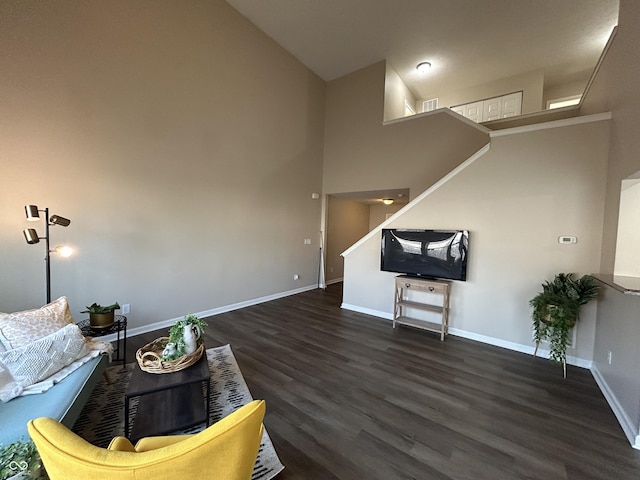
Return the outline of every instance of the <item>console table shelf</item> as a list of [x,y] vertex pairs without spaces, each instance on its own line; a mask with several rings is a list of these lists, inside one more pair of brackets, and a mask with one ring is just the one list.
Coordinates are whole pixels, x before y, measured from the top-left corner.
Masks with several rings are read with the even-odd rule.
[[[439,333],[442,342],[448,332],[450,285],[448,281],[422,279],[406,276],[397,276],[395,283],[393,327],[397,324],[405,325]],[[413,309],[433,313],[439,316],[439,322],[413,317],[408,315],[407,311]],[[432,294],[429,298],[420,299],[421,294],[424,298],[427,296],[422,294]],[[410,292],[418,292],[412,295],[409,300]]]

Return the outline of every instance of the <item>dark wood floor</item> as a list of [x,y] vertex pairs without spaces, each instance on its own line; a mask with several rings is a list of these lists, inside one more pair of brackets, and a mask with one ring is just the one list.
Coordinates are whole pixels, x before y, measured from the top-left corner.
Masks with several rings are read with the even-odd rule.
[[[207,347],[230,344],[254,398],[267,400],[266,428],[285,467],[278,480],[347,479],[458,479],[623,480],[640,478],[640,451],[632,448],[588,370],[569,366],[567,380],[562,379],[561,368],[542,359],[452,336],[442,343],[436,335],[408,328],[393,329],[389,321],[340,309],[341,283],[324,290],[315,290],[209,318],[206,339]],[[129,338],[127,355],[133,359],[137,348],[168,332],[164,330]]]

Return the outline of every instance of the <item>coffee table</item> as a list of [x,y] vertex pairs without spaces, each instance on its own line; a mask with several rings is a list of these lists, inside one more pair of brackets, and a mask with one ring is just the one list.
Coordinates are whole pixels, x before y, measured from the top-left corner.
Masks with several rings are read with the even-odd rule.
[[[203,423],[208,427],[210,406],[209,398],[210,392],[210,373],[205,353],[197,363],[177,372],[160,374],[149,373],[142,370],[136,365],[125,391],[125,436],[135,443],[141,438],[148,436],[168,434],[176,431]],[[139,396],[137,411],[132,421],[130,417],[130,400]]]

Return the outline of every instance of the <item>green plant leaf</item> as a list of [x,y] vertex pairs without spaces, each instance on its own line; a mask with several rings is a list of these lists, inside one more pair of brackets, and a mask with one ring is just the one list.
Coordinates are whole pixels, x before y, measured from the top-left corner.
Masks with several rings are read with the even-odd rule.
[[120,309],[120,306],[117,302],[113,304],[108,306],[102,306],[94,302],[91,306],[86,306],[86,310],[79,312],[82,313],[92,313],[97,314],[104,313],[108,313],[115,310]]
[[586,275],[575,281],[574,274],[558,273],[551,282],[545,281],[542,285],[542,292],[538,293],[529,303],[533,309],[532,314],[534,337],[537,345],[544,340],[549,340],[549,357],[551,361],[558,363],[566,362],[566,351],[569,341],[569,333],[579,318],[580,307],[596,297],[599,288],[595,283],[593,277]]

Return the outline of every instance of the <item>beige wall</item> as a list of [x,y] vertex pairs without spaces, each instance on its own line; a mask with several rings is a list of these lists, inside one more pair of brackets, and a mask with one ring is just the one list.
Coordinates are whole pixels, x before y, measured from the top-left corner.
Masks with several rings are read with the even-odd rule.
[[505,78],[489,83],[462,90],[445,92],[439,92],[428,98],[439,97],[439,107],[450,107],[477,101],[520,91],[523,91],[522,114],[543,110],[543,100],[544,74],[542,70],[537,70],[519,75]]
[[417,111],[415,98],[413,94],[402,80],[395,69],[388,63],[386,65],[384,103],[384,121],[405,117],[405,100]]
[[[533,351],[529,301],[538,291],[542,282],[561,272],[575,272],[581,275],[598,271],[600,246],[609,126],[607,121],[494,137],[488,152],[435,191],[390,222],[388,227],[452,229],[469,229],[470,247],[467,282],[454,282],[452,290],[451,327],[453,333],[523,351]],[[346,307],[390,317],[392,312],[394,273],[379,271],[379,252],[380,236],[378,232],[345,256],[343,301]],[[582,312],[575,349],[569,352],[573,362],[590,362],[592,353],[595,323],[595,304],[589,304]],[[574,235],[579,239],[576,245],[560,245],[557,240],[560,235]]]
[[[335,194],[401,188],[409,188],[412,196],[420,193],[444,176],[488,142],[488,134],[479,127],[459,120],[455,115],[444,112],[415,116],[396,122],[383,124],[386,67],[383,61],[329,83],[327,90],[323,180],[323,190],[325,194]],[[335,216],[327,215],[326,281],[342,277],[342,262],[334,258],[368,232],[368,227],[373,220],[368,212],[365,217],[366,224],[355,234],[350,228],[341,233],[342,221],[336,223]],[[345,239],[332,246],[332,231],[335,238]]]
[[605,209],[604,241],[602,255],[601,273],[612,274],[614,269],[617,223],[621,184],[622,180],[640,171],[640,137],[637,133],[640,120],[640,98],[637,79],[640,78],[640,51],[637,47],[640,43],[640,27],[637,21],[640,16],[640,3],[634,0],[621,0],[618,31],[608,52],[601,66],[600,72],[591,86],[581,108],[582,114],[600,111],[611,111],[615,113],[612,122],[612,140],[609,161],[607,191]]
[[369,231],[372,230],[386,220],[388,215],[393,214],[400,210],[405,204],[401,204],[395,203],[391,205],[379,204],[369,205]]
[[[640,362],[640,326],[638,322],[638,314],[640,303],[640,297],[624,294],[609,286],[602,284],[597,309],[596,336],[594,352],[594,376],[613,409],[631,444],[640,450],[640,378],[637,373]],[[607,360],[611,351],[611,365]]]
[[640,244],[640,178],[635,178],[622,181],[617,237],[614,274],[624,276],[640,277],[640,255],[637,248]]
[[344,265],[341,253],[367,233],[369,224],[369,206],[364,203],[330,195],[328,196],[327,231],[325,258],[325,275],[327,284],[342,278]]
[[422,192],[488,142],[488,135],[475,126],[463,122],[451,114],[444,112],[415,116],[387,125],[383,125],[385,64],[381,62],[329,83],[327,87],[323,182],[323,191],[328,194],[402,188],[410,188],[411,194]]
[[586,87],[591,74],[591,71],[579,76],[575,80],[569,81],[560,85],[551,87],[545,86],[544,92],[543,105],[545,109],[548,101],[575,96],[582,95]]
[[[640,138],[637,133],[640,122],[640,98],[637,81],[640,76],[640,23],[640,4],[635,0],[620,0],[619,27],[608,52],[581,108],[582,113],[608,110],[612,111],[611,131],[603,235],[603,244],[600,269],[601,273],[609,274],[614,272],[617,239],[619,206],[622,181],[640,171]],[[608,287],[599,303],[594,350],[594,375],[613,408],[631,443],[640,449],[640,382],[638,376],[640,333],[638,314],[640,306],[640,297],[621,293]],[[608,362],[608,352],[612,352],[612,364]],[[640,258],[637,247],[635,261]],[[634,262],[632,256],[629,261]]]
[[327,229],[325,255],[325,276],[328,284],[342,279],[344,271],[344,260],[341,254],[364,236],[371,230],[386,220],[388,214],[393,214],[405,206],[396,203],[391,205],[377,204],[371,205],[355,200],[338,196],[329,195],[327,205]]
[[[311,199],[311,192],[321,192],[325,83],[224,2],[138,0],[41,2],[5,1],[0,4],[0,173],[4,182],[0,194],[0,312],[40,306],[45,300],[43,245],[26,245],[20,230],[27,227],[22,206],[33,203],[73,220],[69,228],[52,227],[52,244],[67,242],[77,248],[77,255],[68,260],[52,259],[52,296],[68,295],[75,318],[86,304],[119,302],[131,304],[130,327],[137,326],[315,285],[317,280],[320,201]],[[313,238],[313,245],[304,245],[304,238]]]

